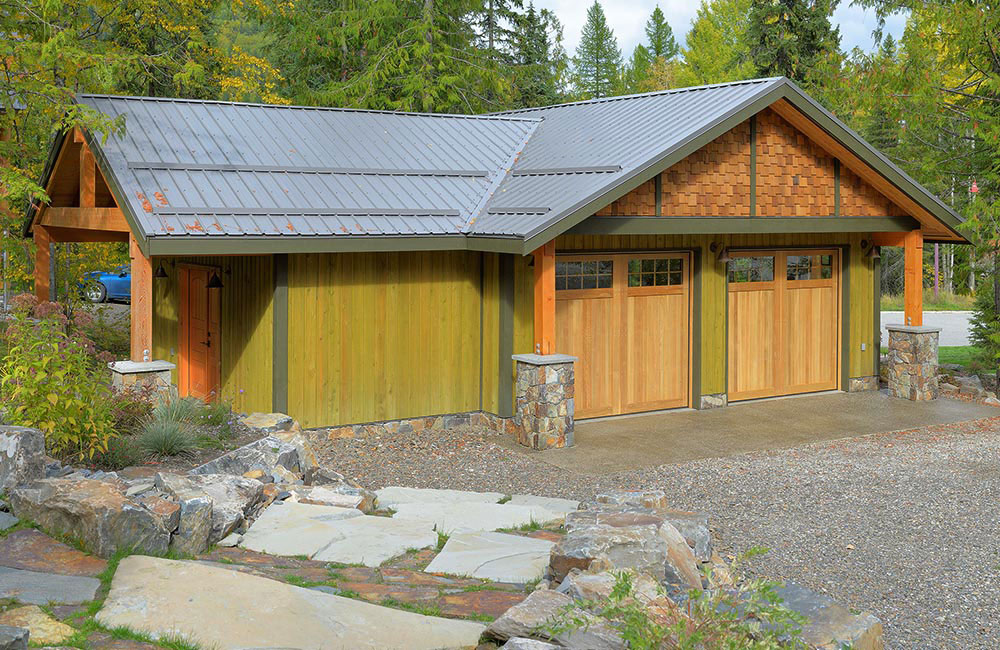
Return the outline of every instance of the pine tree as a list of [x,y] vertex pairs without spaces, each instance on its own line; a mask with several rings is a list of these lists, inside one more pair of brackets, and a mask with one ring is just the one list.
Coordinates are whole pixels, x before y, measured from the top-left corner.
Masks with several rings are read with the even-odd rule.
[[752,0],[702,0],[686,40],[686,46],[682,51],[683,62],[677,71],[677,82],[679,86],[691,86],[726,82],[756,77],[756,69],[751,59],[746,27],[746,18]]
[[585,98],[597,98],[612,95],[621,87],[622,54],[612,30],[609,26],[599,1],[595,0],[594,4],[587,11],[587,21],[582,31],[581,39],[574,58],[575,76],[574,82],[576,93]]
[[516,46],[516,25],[521,16],[518,10],[523,8],[523,0],[483,0],[482,9],[478,11],[474,24],[480,33],[481,47],[485,50],[488,60],[493,63],[509,61]]
[[662,58],[669,61],[677,57],[680,51],[671,28],[658,4],[654,9],[645,26],[645,32],[649,42],[648,51],[653,58]]
[[659,59],[653,59],[649,50],[643,44],[639,44],[634,48],[632,56],[626,65],[624,73],[624,81],[625,91],[629,93],[636,93],[643,92],[650,76],[651,69],[654,61]]
[[752,0],[749,15],[748,37],[754,62],[760,73],[767,76],[785,76],[801,84],[806,84],[812,81],[814,70],[820,66],[830,53],[839,53],[840,41],[839,27],[833,27],[829,19],[840,0]]
[[517,96],[515,103],[517,107],[531,107],[558,103],[562,97],[563,77],[568,66],[568,57],[562,45],[562,27],[555,14],[546,9],[536,10],[533,3],[529,3],[527,10],[517,18],[514,42],[514,62],[516,74]]

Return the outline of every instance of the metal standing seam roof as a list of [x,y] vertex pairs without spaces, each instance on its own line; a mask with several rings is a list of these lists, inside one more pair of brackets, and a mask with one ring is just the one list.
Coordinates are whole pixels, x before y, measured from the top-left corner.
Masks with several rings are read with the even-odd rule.
[[411,237],[512,241],[522,253],[555,236],[778,99],[788,99],[953,229],[962,219],[785,78],[778,77],[601,99],[480,116],[426,114],[81,94],[78,101],[112,117],[125,115],[125,135],[88,139],[120,205],[142,241],[263,241],[256,252],[267,252],[267,240],[294,238],[320,240],[345,241]]

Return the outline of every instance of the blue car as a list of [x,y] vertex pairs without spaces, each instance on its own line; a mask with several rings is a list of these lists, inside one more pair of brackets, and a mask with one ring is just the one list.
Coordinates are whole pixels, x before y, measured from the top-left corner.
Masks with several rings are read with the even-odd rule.
[[130,301],[131,280],[130,269],[128,265],[122,265],[110,271],[94,271],[84,274],[81,283],[81,288],[84,295],[90,302],[101,303],[110,299]]

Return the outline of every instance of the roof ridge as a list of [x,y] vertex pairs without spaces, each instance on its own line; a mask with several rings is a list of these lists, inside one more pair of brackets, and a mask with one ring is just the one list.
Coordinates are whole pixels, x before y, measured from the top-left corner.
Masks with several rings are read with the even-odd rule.
[[242,106],[260,108],[353,113],[368,113],[372,114],[406,116],[499,121],[540,122],[542,118],[516,117],[506,116],[498,113],[476,114],[439,113],[408,111],[400,111],[323,106],[290,105],[184,98],[105,94],[97,93],[77,93],[76,98],[110,99],[136,101],[146,101],[162,103],[180,103],[210,105]]
[[619,95],[541,106],[489,113],[488,115],[500,117],[526,112],[538,111],[556,108],[599,103],[604,103],[664,95],[677,94],[733,86],[770,83],[787,80],[784,76],[769,77],[749,79],[696,86],[692,86],[625,95]]

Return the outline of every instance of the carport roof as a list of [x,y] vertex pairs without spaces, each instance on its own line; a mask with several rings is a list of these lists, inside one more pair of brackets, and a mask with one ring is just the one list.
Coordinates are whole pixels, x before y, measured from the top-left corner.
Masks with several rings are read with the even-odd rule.
[[77,101],[112,117],[124,116],[126,128],[123,135],[86,135],[100,168],[142,247],[157,254],[370,250],[401,248],[466,248],[526,253],[576,224],[765,107],[785,98],[955,232],[960,217],[784,78],[769,78],[581,102],[481,116],[426,114],[81,94]]

